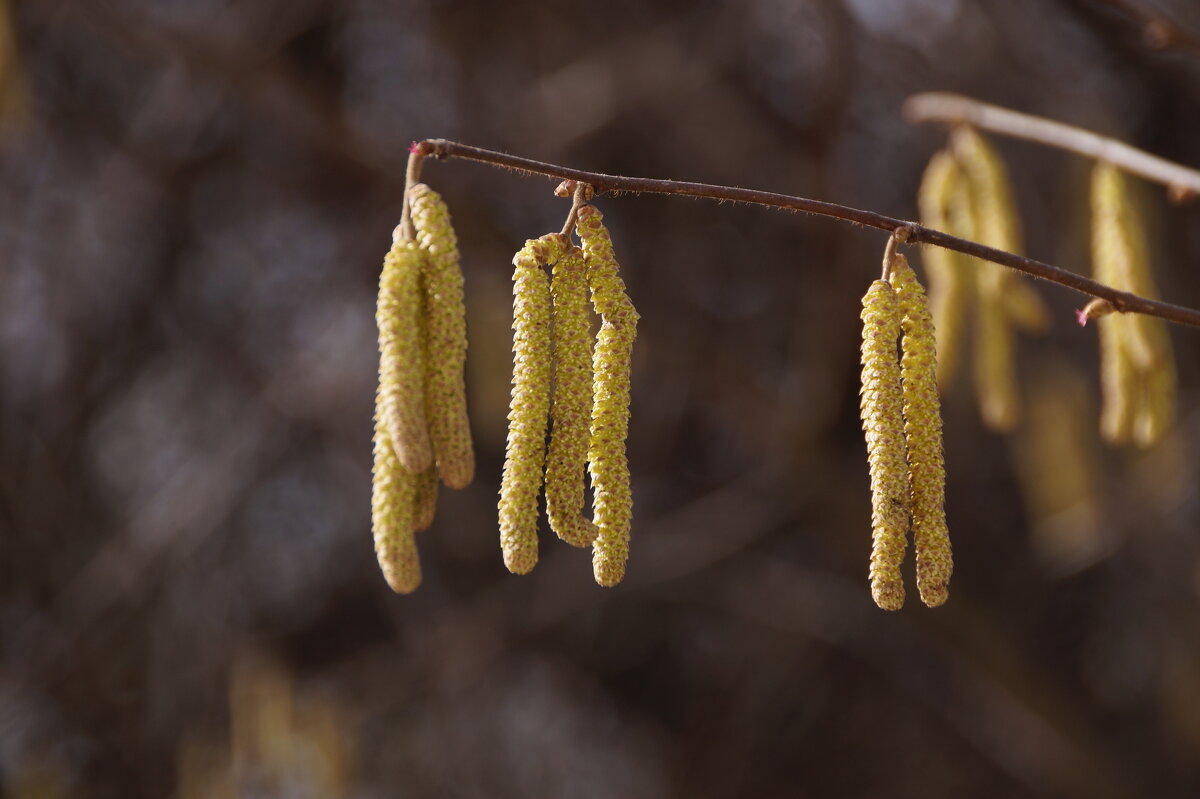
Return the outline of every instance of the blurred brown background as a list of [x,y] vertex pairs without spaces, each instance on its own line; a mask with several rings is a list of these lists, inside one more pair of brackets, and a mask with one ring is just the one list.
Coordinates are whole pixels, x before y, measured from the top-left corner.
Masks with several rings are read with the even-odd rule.
[[[1043,285],[1057,319],[1048,337],[1022,342],[1026,424],[1009,439],[983,431],[964,383],[946,397],[948,512],[958,561],[948,606],[886,614],[872,606],[866,582],[870,494],[857,410],[859,299],[876,271],[885,236],[826,220],[664,197],[601,198],[642,322],[636,355],[630,452],[636,500],[633,555],[627,582],[609,591],[593,585],[588,555],[544,538],[543,561],[529,578],[510,577],[501,566],[495,520],[509,378],[510,258],[523,239],[560,228],[567,206],[546,182],[463,162],[429,163],[424,174],[453,210],[466,270],[471,341],[469,385],[479,458],[475,485],[443,494],[434,528],[420,537],[426,582],[413,597],[393,596],[376,570],[369,527],[375,280],[400,209],[408,142],[438,136],[593,170],[733,184],[817,197],[912,219],[920,171],[946,134],[905,124],[899,106],[912,91],[950,90],[1091,128],[1186,164],[1200,165],[1200,54],[1185,45],[1157,51],[1128,7],[1100,0],[778,0],[568,3],[389,0],[31,0],[10,5],[16,52],[5,43],[0,219],[0,792],[12,797],[958,797],[1188,797],[1200,787],[1200,332],[1172,329],[1180,373],[1180,417],[1175,435],[1151,452],[1114,451],[1097,443],[1096,333],[1073,324],[1081,297]],[[1028,144],[997,141],[1013,172],[1031,256],[1087,272],[1086,161]],[[1171,206],[1159,189],[1142,187],[1163,294],[1177,303],[1200,306],[1200,206]],[[1200,8],[1189,0],[1130,0],[1200,34]]]

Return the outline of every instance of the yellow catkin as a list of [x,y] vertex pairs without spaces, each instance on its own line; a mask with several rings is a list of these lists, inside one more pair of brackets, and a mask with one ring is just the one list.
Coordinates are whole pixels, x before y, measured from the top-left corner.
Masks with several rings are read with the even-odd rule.
[[[1163,320],[1140,314],[1113,313],[1098,320],[1100,344],[1102,397],[1101,434],[1111,443],[1125,443],[1131,440],[1139,446],[1147,447],[1157,442],[1173,422],[1175,410],[1176,374],[1168,330]],[[1115,166],[1100,162],[1093,168],[1091,184],[1093,268],[1096,279],[1115,288],[1151,298],[1158,297],[1141,220],[1132,202],[1126,178]]]
[[434,520],[439,489],[439,478],[436,469],[431,467],[422,472],[413,475],[414,484],[414,516],[413,529],[418,532],[428,529],[432,524]]
[[[1014,322],[1031,331],[1048,327],[1049,313],[1039,295],[1028,286],[1013,289],[1015,277],[1010,270],[997,264],[979,262],[977,283],[980,309],[977,315],[974,374],[981,415],[986,425],[1000,432],[1012,431],[1020,422],[1020,397],[1017,382]],[[1000,156],[983,136],[970,127],[961,126],[952,133],[951,147],[967,179],[970,191],[975,241],[1017,254],[1023,250],[1021,231],[1009,175]]]
[[[945,248],[930,246],[922,250],[922,259],[930,283],[929,304],[936,331],[939,385],[947,387],[954,376],[964,335],[964,319],[973,291],[975,265],[964,255]],[[935,154],[926,168],[918,193],[918,203],[922,225],[966,239],[974,239],[970,209],[970,198],[965,178],[951,151],[944,150]]]
[[532,570],[538,559],[537,521],[538,517],[538,498],[542,485],[546,451],[546,431],[550,407],[552,359],[550,284],[544,268],[558,260],[566,246],[566,238],[560,234],[550,234],[539,239],[529,240],[513,259],[514,268],[514,359],[507,448],[500,493],[499,516],[501,544],[505,565],[512,573],[525,574]]
[[904,426],[911,495],[912,530],[917,564],[917,585],[922,601],[931,608],[943,604],[948,597],[948,586],[953,568],[951,547],[944,509],[945,485],[941,413],[936,381],[937,363],[934,329],[924,290],[904,256],[897,254],[892,261],[892,279],[902,315],[902,347],[901,368]]
[[442,480],[450,488],[463,488],[472,481],[474,473],[474,455],[467,409],[464,375],[467,340],[464,298],[464,283],[455,236],[447,208],[437,193],[424,184],[417,184],[408,191],[413,221],[420,247],[426,254],[425,292],[426,314],[426,412],[436,464]]
[[389,586],[398,593],[412,593],[421,582],[421,572],[414,535],[415,492],[417,476],[402,467],[396,454],[379,410],[381,402],[377,397],[377,409],[375,423],[372,504],[372,522],[376,553],[381,570]]
[[551,529],[564,541],[575,546],[590,546],[598,534],[595,524],[584,516],[584,472],[587,462],[592,404],[592,342],[588,304],[588,284],[583,252],[571,246],[554,265],[551,286],[553,310],[554,388],[552,410],[552,431],[547,458],[545,485],[547,514]]
[[906,460],[900,364],[897,357],[896,345],[900,330],[901,317],[898,299],[888,282],[874,281],[863,299],[862,319],[863,323],[861,411],[867,448],[872,496],[872,520],[873,542],[870,570],[872,594],[877,605],[884,610],[899,610],[903,605],[905,594],[900,568],[905,554],[911,493]]
[[380,278],[376,315],[380,356],[379,375],[380,413],[401,464],[410,471],[425,471],[434,461],[426,422],[425,371],[421,331],[423,315],[420,280],[424,255],[415,242],[405,241],[397,227],[390,250],[386,255]]
[[605,586],[616,585],[624,576],[628,557],[632,514],[632,497],[625,443],[628,434],[631,354],[639,316],[626,293],[609,235],[603,223],[601,212],[593,206],[585,205],[579,209],[576,227],[584,252],[593,307],[602,319],[593,354],[593,400],[588,457],[593,490],[593,514],[598,533],[593,544],[593,566],[596,583]]

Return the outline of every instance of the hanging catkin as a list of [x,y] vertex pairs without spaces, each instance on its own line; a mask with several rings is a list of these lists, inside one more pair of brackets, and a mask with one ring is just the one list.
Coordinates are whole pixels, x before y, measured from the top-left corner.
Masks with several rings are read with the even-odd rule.
[[933,322],[926,301],[925,292],[904,256],[896,253],[892,259],[892,279],[902,316],[901,374],[905,439],[911,495],[912,524],[918,589],[922,600],[927,606],[937,607],[948,599],[948,586],[953,567],[951,549],[944,507],[945,485],[941,414],[936,382],[937,360]]
[[[1103,406],[1101,414],[1101,434],[1111,443],[1134,442],[1145,448],[1158,441],[1173,421],[1175,410],[1176,375],[1169,335],[1164,320],[1137,313],[1112,313],[1097,320],[1100,341]],[[1093,169],[1091,187],[1093,261],[1095,279],[1116,288],[1150,298],[1158,297],[1141,220],[1133,205],[1127,180],[1115,166],[1098,162]]]
[[434,520],[439,489],[439,478],[435,468],[431,467],[424,471],[414,475],[414,513],[413,530],[418,532],[428,529],[432,524]]
[[533,569],[538,559],[537,521],[538,517],[538,498],[542,485],[546,451],[546,430],[550,408],[552,355],[550,284],[544,268],[557,261],[567,245],[566,237],[560,234],[551,234],[529,241],[514,258],[513,371],[508,440],[499,501],[499,519],[501,543],[505,565],[512,573],[525,574]]
[[[964,255],[945,248],[928,246],[921,253],[930,284],[929,304],[936,333],[936,345],[938,356],[938,384],[944,387],[950,384],[958,363],[961,344],[964,338],[964,318],[974,290],[975,267]],[[926,168],[918,193],[918,203],[922,225],[968,240],[973,239],[969,191],[964,177],[951,152],[943,149],[934,155]]]
[[867,448],[872,496],[872,521],[873,543],[870,570],[872,593],[876,605],[885,610],[899,610],[903,605],[905,593],[900,568],[905,554],[911,493],[907,469],[900,365],[896,348],[901,322],[899,302],[891,286],[882,280],[873,282],[863,299],[862,319],[863,323],[861,411]]
[[393,244],[386,256],[380,278],[376,315],[380,355],[379,372],[379,396],[380,414],[401,465],[411,471],[423,471],[433,463],[433,457],[426,420],[425,373],[422,336],[423,314],[420,281],[424,257],[417,243],[404,240],[398,226],[393,235]]
[[[1014,321],[1031,329],[1043,329],[1049,317],[1040,296],[1027,286],[1014,290],[1012,271],[993,263],[979,262],[977,283],[980,308],[977,314],[974,377],[984,423],[996,431],[1012,431],[1020,421],[1020,403],[1016,372],[1016,347]],[[969,184],[975,240],[986,245],[1015,253],[1022,252],[1021,232],[1009,176],[1001,158],[984,137],[970,127],[961,126],[952,133],[951,148]]]
[[426,255],[425,292],[426,314],[426,413],[435,460],[442,481],[450,488],[463,488],[471,482],[474,474],[474,456],[467,410],[464,380],[464,370],[467,347],[463,280],[456,240],[447,208],[437,193],[424,184],[416,184],[409,191],[413,223],[417,233],[417,241]]
[[590,546],[598,534],[595,524],[584,516],[584,473],[588,456],[589,428],[592,406],[592,343],[589,312],[587,275],[582,250],[572,246],[554,263],[551,287],[553,314],[554,383],[552,411],[553,426],[547,459],[545,484],[547,513],[551,529],[564,541],[574,546]]
[[382,400],[377,396],[374,439],[374,456],[372,502],[372,524],[376,553],[381,570],[389,586],[398,593],[410,593],[417,588],[421,580],[421,572],[414,535],[415,491],[419,477],[404,468],[397,457],[381,412]]
[[576,230],[583,246],[593,307],[602,319],[593,354],[593,400],[588,457],[593,490],[593,517],[598,530],[593,546],[593,569],[597,583],[604,586],[616,585],[623,578],[628,557],[632,511],[630,476],[625,447],[629,420],[631,355],[639,316],[626,293],[609,235],[602,221],[603,215],[592,205],[583,205],[578,212]]

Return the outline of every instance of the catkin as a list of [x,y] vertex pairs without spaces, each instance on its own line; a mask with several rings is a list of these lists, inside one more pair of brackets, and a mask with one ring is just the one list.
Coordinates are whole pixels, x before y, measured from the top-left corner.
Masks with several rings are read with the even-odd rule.
[[917,585],[922,601],[931,608],[942,604],[948,599],[948,586],[953,567],[951,547],[944,509],[945,481],[940,403],[937,390],[937,358],[933,323],[922,286],[903,255],[895,254],[892,260],[892,279],[902,316],[902,346],[901,369],[904,427],[911,495],[912,530],[917,564]]
[[[974,376],[983,421],[992,429],[1004,432],[1013,430],[1020,421],[1020,402],[1016,371],[1016,348],[1014,322],[1029,330],[1043,329],[1048,325],[1049,313],[1039,295],[1027,286],[1014,289],[1014,277],[1009,269],[993,263],[979,262],[977,283],[980,307],[977,315]],[[975,239],[988,246],[1016,253],[1022,251],[1022,236],[1010,179],[1001,157],[983,136],[970,127],[961,126],[952,133],[951,146],[969,186]]]
[[593,400],[588,457],[593,490],[593,517],[598,530],[593,546],[593,566],[596,583],[605,586],[615,585],[623,578],[628,557],[632,511],[630,476],[625,447],[629,420],[631,355],[639,316],[626,293],[609,235],[603,224],[601,212],[592,205],[584,205],[578,211],[576,227],[584,251],[593,307],[602,319],[593,354]]
[[899,610],[903,605],[905,593],[900,568],[905,554],[911,492],[906,461],[901,374],[896,348],[901,322],[899,302],[891,286],[882,280],[874,281],[863,299],[862,319],[863,323],[861,411],[867,448],[872,496],[872,519],[873,545],[870,568],[872,595],[877,605],[884,610]]
[[[1097,320],[1100,338],[1102,406],[1100,425],[1102,436],[1111,443],[1125,443],[1131,440],[1139,446],[1147,447],[1157,442],[1172,423],[1175,412],[1176,374],[1168,330],[1163,320],[1137,313],[1113,313]],[[1115,288],[1150,298],[1158,297],[1141,221],[1131,200],[1127,180],[1116,167],[1099,161],[1093,169],[1091,184],[1093,268],[1096,279]]]
[[547,515],[551,529],[564,541],[575,546],[591,546],[598,532],[595,524],[584,516],[584,473],[588,456],[589,426],[592,407],[592,350],[586,269],[582,250],[572,246],[554,263],[551,284],[553,324],[554,378],[552,413],[552,430],[547,459],[545,483]]
[[432,524],[434,520],[439,490],[439,477],[436,469],[432,467],[414,475],[414,514],[413,529],[418,532],[428,529]]
[[372,524],[376,553],[381,570],[389,586],[398,593],[412,593],[421,582],[421,574],[414,534],[415,491],[418,477],[404,468],[399,461],[380,410],[383,401],[378,396],[375,423],[372,504]]
[[409,189],[409,199],[418,243],[426,255],[425,291],[426,311],[426,413],[435,460],[442,481],[450,488],[463,488],[472,481],[474,473],[474,456],[467,410],[464,375],[467,340],[464,298],[464,283],[455,236],[447,208],[437,193],[424,184],[418,184]]
[[499,517],[501,544],[505,565],[512,573],[525,574],[532,570],[538,559],[537,521],[538,517],[538,495],[541,490],[546,451],[546,430],[550,408],[552,355],[550,284],[544,268],[559,259],[567,243],[562,234],[550,234],[539,239],[529,240],[514,258],[513,371],[507,449],[500,490]]
[[[964,336],[964,318],[974,287],[974,265],[967,263],[967,256],[942,247],[928,246],[921,253],[930,284],[929,304],[936,333],[936,344],[938,355],[938,384],[946,387],[953,378],[959,359],[960,346]],[[918,203],[922,225],[965,239],[973,239],[968,186],[952,152],[944,150],[935,154],[926,168],[918,193]]]
[[433,463],[433,456],[426,420],[425,373],[422,335],[422,304],[420,280],[424,255],[415,242],[405,241],[398,227],[394,233],[392,247],[386,256],[380,278],[376,315],[380,355],[379,372],[380,414],[401,465],[411,471],[423,471]]

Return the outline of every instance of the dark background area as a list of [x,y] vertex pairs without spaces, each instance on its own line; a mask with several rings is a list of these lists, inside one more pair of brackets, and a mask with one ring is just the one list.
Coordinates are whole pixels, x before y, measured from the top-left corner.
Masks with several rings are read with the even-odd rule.
[[[630,453],[635,499],[633,554],[625,584],[598,589],[587,554],[543,537],[542,564],[527,578],[506,574],[497,544],[496,509],[508,397],[512,254],[525,239],[559,229],[567,209],[553,185],[463,162],[427,163],[424,175],[452,208],[466,272],[471,348],[467,372],[479,474],[467,491],[443,491],[434,528],[419,537],[426,582],[412,597],[393,596],[377,571],[370,535],[371,414],[377,361],[373,312],[377,273],[399,215],[409,141],[438,136],[590,170],[740,185],[814,197],[913,219],[920,173],[946,132],[904,123],[899,106],[911,92],[945,89],[1090,128],[1185,164],[1200,165],[1200,54],[1186,46],[1154,49],[1131,9],[1098,0],[745,0],[741,2],[468,3],[391,0],[33,0],[10,4],[18,55],[7,63],[0,182],[0,786],[11,797],[931,797],[1188,797],[1200,787],[1200,335],[1173,328],[1180,380],[1178,429],[1150,452],[1111,450],[1097,441],[1096,331],[1073,324],[1081,296],[1043,284],[1056,321],[1049,336],[1023,340],[1020,365],[1027,420],[1012,437],[984,431],[965,380],[945,397],[948,512],[957,563],[948,606],[886,613],[872,606],[866,581],[870,506],[858,404],[859,299],[877,272],[885,235],[822,219],[661,196],[600,198],[642,323],[636,349]],[[1081,157],[997,139],[1013,173],[1030,256],[1088,272],[1087,169]],[[1200,307],[1200,205],[1172,206],[1160,189],[1139,184],[1164,297]],[[1130,0],[1200,34],[1196,3]]]

